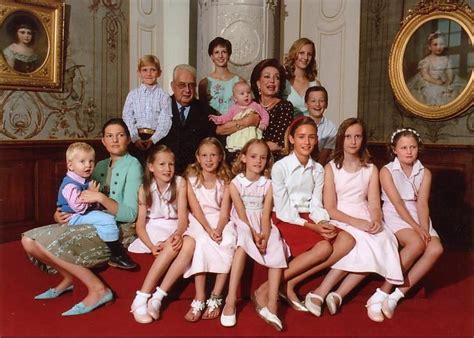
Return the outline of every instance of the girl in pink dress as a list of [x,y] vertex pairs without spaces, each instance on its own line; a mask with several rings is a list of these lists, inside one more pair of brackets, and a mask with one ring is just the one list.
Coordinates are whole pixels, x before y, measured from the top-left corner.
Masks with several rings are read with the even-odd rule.
[[[131,310],[136,321],[144,324],[158,319],[162,300],[174,283],[183,273],[192,258],[194,247],[194,240],[185,234],[188,225],[187,210],[186,181],[182,178],[175,175],[175,156],[167,146],[161,145],[152,149],[148,157],[143,183],[139,190],[139,200],[138,217],[136,223],[136,230],[139,238],[130,245],[129,251],[139,253],[151,253],[155,256],[155,260],[151,266],[140,290],[136,292],[136,296],[131,306]],[[165,274],[160,287],[156,286],[159,280]],[[157,287],[156,291],[151,295],[152,290]]]
[[381,308],[383,315],[388,318],[392,318],[395,309],[399,300],[428,273],[443,252],[443,248],[439,237],[432,224],[429,214],[428,198],[430,194],[431,178],[431,172],[421,164],[417,157],[421,144],[421,138],[415,130],[407,128],[397,129],[392,135],[389,144],[393,160],[381,169],[380,178],[382,189],[383,211],[386,224],[395,234],[402,248],[400,255],[402,267],[405,274],[404,284],[396,289],[392,293],[393,285],[387,282],[372,297],[372,303]]
[[[402,284],[403,280],[396,238],[390,230],[385,230],[382,220],[382,213],[380,203],[380,196],[378,170],[369,160],[366,131],[361,120],[354,118],[349,118],[341,123],[336,138],[336,146],[333,160],[325,166],[325,177],[323,198],[325,207],[335,225],[351,234],[356,240],[356,245],[348,254],[335,263],[318,288],[306,295],[305,306],[316,316],[320,316],[322,307],[325,298],[330,314],[335,314],[342,303],[342,299],[370,273],[377,273],[393,284]],[[368,303],[368,311],[370,319],[374,310]],[[330,292],[340,281],[341,283],[335,292]]]
[[235,224],[237,232],[237,247],[233,260],[229,286],[229,290],[221,317],[221,325],[228,327],[236,325],[236,304],[237,293],[245,264],[247,254],[259,264],[268,267],[268,276],[269,284],[267,309],[274,317],[274,321],[270,322],[278,330],[282,330],[282,325],[277,315],[278,291],[283,268],[287,267],[286,259],[289,255],[289,251],[277,228],[271,224],[271,215],[273,204],[271,181],[269,177],[272,164],[271,152],[265,141],[254,138],[245,144],[233,167],[233,172],[237,175],[232,181],[229,188],[233,204],[231,219]]
[[[213,319],[219,317],[223,299],[222,293],[232,262],[235,249],[236,233],[233,224],[229,219],[231,204],[229,186],[231,174],[225,162],[223,145],[215,138],[209,137],[202,140],[196,152],[196,162],[189,166],[186,171],[188,200],[190,209],[188,234],[195,240],[195,250],[191,265],[184,274],[185,278],[194,275],[196,294],[189,310],[185,315],[185,319],[192,322],[202,319]],[[206,273],[217,273],[216,280],[210,298],[206,301],[205,289]],[[203,313],[206,306],[207,310]]]

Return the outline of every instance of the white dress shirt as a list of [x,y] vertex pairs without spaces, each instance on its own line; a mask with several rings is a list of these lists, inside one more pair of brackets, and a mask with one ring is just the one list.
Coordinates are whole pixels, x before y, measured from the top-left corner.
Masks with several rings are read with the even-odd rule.
[[308,212],[311,219],[316,223],[323,221],[329,221],[329,213],[323,208],[322,199],[322,192],[324,180],[324,169],[320,164],[310,159],[304,167],[293,152],[291,154],[276,162],[272,169],[272,182],[274,202],[274,210],[278,218],[282,221],[303,226],[306,221],[298,214]]
[[324,149],[328,149],[335,150],[335,145],[337,132],[337,128],[335,124],[327,118],[323,116],[320,121],[317,125],[318,131],[317,129],[318,139],[318,148],[320,152]]

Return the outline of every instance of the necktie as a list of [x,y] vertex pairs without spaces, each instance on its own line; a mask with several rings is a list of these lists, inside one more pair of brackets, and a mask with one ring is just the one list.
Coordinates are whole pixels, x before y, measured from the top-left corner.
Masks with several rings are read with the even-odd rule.
[[181,123],[184,124],[185,122],[185,116],[184,114],[186,107],[182,106],[183,107],[179,108],[179,112]]

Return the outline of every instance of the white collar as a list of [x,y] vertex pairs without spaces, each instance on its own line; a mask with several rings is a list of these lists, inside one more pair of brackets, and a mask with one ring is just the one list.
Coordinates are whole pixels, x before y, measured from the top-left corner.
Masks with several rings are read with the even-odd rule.
[[[417,159],[414,164],[412,170],[409,178],[413,177],[419,174],[424,168],[424,167],[421,162]],[[392,170],[400,171],[401,172],[406,176],[397,157],[396,156],[393,162]]]
[[294,171],[295,169],[299,167],[303,167],[305,169],[307,168],[311,168],[315,167],[315,164],[311,157],[309,158],[307,163],[306,166],[301,163],[294,152],[293,151],[287,156],[288,160],[288,166],[290,170],[290,171]]
[[240,184],[241,184],[246,187],[247,187],[256,182],[259,187],[263,186],[265,185],[267,180],[266,177],[262,176],[261,175],[257,181],[251,181],[242,173],[241,173],[236,176],[236,177]]

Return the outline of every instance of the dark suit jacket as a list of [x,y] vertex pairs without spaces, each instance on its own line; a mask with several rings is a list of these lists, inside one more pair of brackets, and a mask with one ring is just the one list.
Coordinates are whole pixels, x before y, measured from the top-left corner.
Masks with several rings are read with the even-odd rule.
[[172,149],[176,157],[176,174],[182,175],[188,164],[195,162],[195,152],[201,140],[207,137],[215,136],[216,125],[208,120],[208,114],[219,114],[212,107],[202,104],[199,100],[195,99],[191,102],[189,113],[183,126],[180,120],[178,108],[174,95],[171,96],[172,120],[172,125],[168,135],[159,142],[166,145]]

